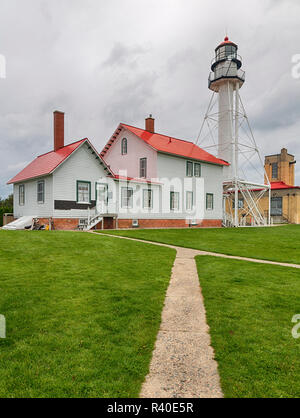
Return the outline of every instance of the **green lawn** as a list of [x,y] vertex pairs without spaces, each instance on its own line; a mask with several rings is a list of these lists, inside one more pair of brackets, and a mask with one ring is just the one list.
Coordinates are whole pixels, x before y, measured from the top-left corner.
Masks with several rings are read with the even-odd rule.
[[297,269],[266,265],[258,265],[254,263],[206,256],[196,256],[199,276],[204,298],[210,332],[221,378],[222,389],[226,397],[300,397],[300,339],[293,339],[291,332],[294,325],[291,321],[293,316],[300,313],[300,273]]
[[109,233],[169,244],[202,250],[254,258],[266,259],[276,261],[300,264],[300,225],[290,225],[286,226],[261,228],[236,228],[228,229],[224,228],[202,229],[180,229],[132,230],[106,231],[103,233]]
[[160,324],[161,313],[175,255],[174,250],[84,233],[69,232],[13,231],[0,231],[0,314],[5,315],[7,323],[7,338],[0,340],[0,397],[137,397],[148,369],[155,340]]

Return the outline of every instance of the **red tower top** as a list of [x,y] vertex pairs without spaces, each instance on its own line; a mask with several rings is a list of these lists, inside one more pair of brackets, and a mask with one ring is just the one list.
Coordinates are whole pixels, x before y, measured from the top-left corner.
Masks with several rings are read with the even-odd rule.
[[216,50],[220,48],[222,46],[227,45],[231,45],[236,47],[237,49],[238,47],[234,42],[230,41],[228,36],[227,35],[224,39],[224,41],[217,46]]

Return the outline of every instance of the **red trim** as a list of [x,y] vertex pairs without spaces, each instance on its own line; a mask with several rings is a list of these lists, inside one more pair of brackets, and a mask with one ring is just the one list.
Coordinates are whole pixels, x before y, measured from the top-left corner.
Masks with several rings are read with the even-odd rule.
[[122,176],[114,174],[115,175],[109,176],[107,176],[116,180],[137,182],[140,183],[153,184],[160,185],[163,183],[157,182],[150,180],[145,179],[137,178]]

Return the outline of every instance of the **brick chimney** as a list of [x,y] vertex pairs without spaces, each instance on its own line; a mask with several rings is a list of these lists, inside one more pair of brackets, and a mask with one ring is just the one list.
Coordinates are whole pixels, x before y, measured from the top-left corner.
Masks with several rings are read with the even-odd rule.
[[148,118],[145,119],[145,130],[149,132],[153,133],[155,132],[154,128],[154,124],[155,120],[154,117],[153,119],[151,113]]
[[54,151],[56,151],[63,147],[64,147],[64,113],[59,111],[54,111]]

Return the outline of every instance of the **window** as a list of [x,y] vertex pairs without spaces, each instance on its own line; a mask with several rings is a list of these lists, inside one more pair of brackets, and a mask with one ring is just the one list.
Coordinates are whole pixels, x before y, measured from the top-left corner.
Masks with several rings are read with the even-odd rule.
[[271,200],[271,215],[274,216],[282,216],[282,197],[272,197]]
[[126,155],[127,153],[127,139],[125,138],[123,138],[121,144],[121,151],[122,155]]
[[186,210],[192,210],[193,208],[193,192],[189,191],[187,191],[186,194]]
[[151,189],[144,189],[143,192],[143,208],[147,208],[149,209],[153,207],[153,194]]
[[213,210],[213,203],[214,205],[213,199],[214,201],[214,195],[210,193],[207,193],[206,196],[206,209],[209,210]]
[[194,166],[194,176],[197,177],[201,177],[201,165],[199,163],[195,163]]
[[121,207],[124,208],[132,208],[133,206],[133,189],[131,188],[127,188],[123,187],[121,190]]
[[19,205],[22,206],[25,204],[25,185],[19,185]]
[[237,50],[235,46],[231,45],[226,45],[219,48],[218,49],[216,53],[216,60],[220,60],[229,58],[230,59],[237,58]]
[[141,158],[140,161],[140,177],[142,178],[146,178],[147,176],[147,158]]
[[194,163],[190,161],[187,161],[186,164],[186,175],[187,177],[191,177],[195,176],[196,177],[201,177],[201,164],[199,163]]
[[216,59],[218,60],[226,58],[225,57],[225,46],[221,46],[223,47],[218,48],[216,55]]
[[44,203],[45,199],[45,181],[43,180],[41,180],[37,182],[37,202],[40,203]]
[[236,58],[237,54],[237,52],[236,47],[235,47],[232,45],[226,45],[225,50],[226,57],[231,58],[231,59]]
[[[239,198],[238,201],[238,209],[243,209],[244,205],[244,200],[243,198]],[[235,199],[234,201],[233,199],[232,204],[233,210],[235,207]]]
[[170,192],[170,209],[173,210],[179,210],[179,193],[177,192]]
[[193,175],[193,162],[187,161],[186,166],[186,176],[188,177],[192,177]]
[[91,199],[91,183],[87,181],[77,181],[77,202],[80,203],[90,203]]
[[272,166],[272,179],[277,179],[278,177],[278,163],[273,163]]

